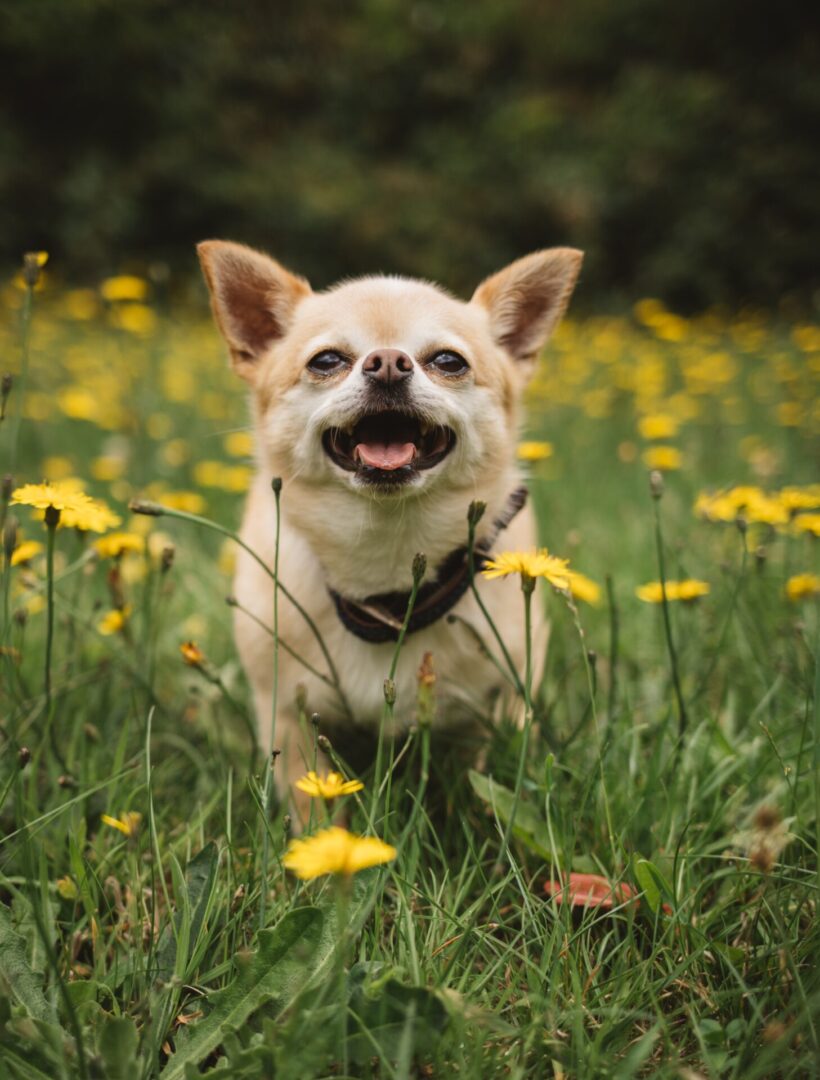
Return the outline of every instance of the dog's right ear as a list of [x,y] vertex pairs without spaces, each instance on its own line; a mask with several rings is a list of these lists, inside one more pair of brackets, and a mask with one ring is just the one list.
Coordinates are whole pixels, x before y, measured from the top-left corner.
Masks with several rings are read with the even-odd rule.
[[272,343],[287,334],[297,304],[312,292],[306,279],[293,274],[269,257],[241,244],[213,240],[200,243],[197,250],[204,275],[210,292],[212,309],[217,323],[228,345],[234,370],[247,381],[254,383],[260,358]]

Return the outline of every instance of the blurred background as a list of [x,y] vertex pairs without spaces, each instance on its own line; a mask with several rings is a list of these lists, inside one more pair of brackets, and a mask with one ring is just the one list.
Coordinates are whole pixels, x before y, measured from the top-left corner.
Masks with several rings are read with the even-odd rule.
[[363,271],[403,272],[432,278],[467,293],[483,275],[537,246],[572,243],[588,252],[578,309],[597,310],[648,294],[683,312],[750,305],[793,316],[818,305],[818,181],[820,177],[820,38],[816,5],[732,0],[672,4],[657,0],[494,0],[313,2],[154,0],[42,0],[3,5],[0,23],[0,257],[10,274],[24,249],[48,249],[55,272],[76,285],[127,269],[184,284],[195,279],[194,242],[221,235],[266,248],[320,285]]

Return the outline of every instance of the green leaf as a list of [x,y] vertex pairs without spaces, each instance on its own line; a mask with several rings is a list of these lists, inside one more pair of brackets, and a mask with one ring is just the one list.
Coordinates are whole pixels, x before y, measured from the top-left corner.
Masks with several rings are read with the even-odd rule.
[[441,997],[429,988],[406,986],[392,976],[365,987],[361,980],[365,971],[358,971],[358,965],[349,973],[353,986],[349,1000],[348,1041],[347,1046],[348,1058],[358,1064],[365,1064],[378,1052],[383,1060],[394,1061],[398,1059],[403,1044],[408,1047],[410,1056],[420,1055],[426,1056],[444,1032],[449,1022],[449,1013]]
[[[531,805],[519,799],[515,814],[513,832],[516,837],[547,861],[554,862],[556,858],[551,846],[546,824]],[[493,809],[502,823],[507,824],[510,818],[515,797],[514,792],[494,780],[470,769],[469,780],[476,795]]]
[[277,1015],[286,1010],[309,983],[314,983],[328,968],[334,956],[338,933],[332,909],[322,910],[315,906],[293,910],[275,927],[259,932],[257,950],[229,985],[209,996],[210,1011],[204,1018],[188,1029],[189,1037],[181,1042],[161,1074],[163,1080],[184,1080],[187,1065],[199,1063],[221,1044],[226,1035],[239,1029],[256,1010],[265,1003],[274,1002]]
[[134,1022],[130,1017],[124,1016],[105,1018],[98,1039],[98,1049],[106,1067],[106,1076],[111,1080],[127,1080],[134,1075],[134,1067],[139,1044],[139,1036]]
[[183,971],[196,947],[202,925],[213,891],[218,863],[218,851],[214,842],[209,842],[187,865],[184,884],[190,909],[190,922],[187,935],[188,940],[184,958],[181,965],[177,965],[178,937],[182,928],[182,911],[176,914],[173,926],[167,926],[160,940],[157,957],[157,978],[165,982],[173,975],[177,966],[181,967]]
[[44,995],[40,978],[33,972],[27,961],[25,941],[14,929],[7,908],[0,903],[0,986],[6,985],[14,999],[23,1006],[31,1017],[57,1025],[57,1016]]
[[651,911],[656,914],[660,911],[664,901],[672,903],[673,899],[671,887],[661,872],[652,862],[635,854],[632,861],[634,876]]

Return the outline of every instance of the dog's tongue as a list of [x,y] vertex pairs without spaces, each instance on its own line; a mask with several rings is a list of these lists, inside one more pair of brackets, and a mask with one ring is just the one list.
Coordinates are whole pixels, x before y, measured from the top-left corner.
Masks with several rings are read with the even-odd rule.
[[359,442],[354,449],[354,456],[370,467],[385,470],[395,470],[412,463],[416,452],[416,448],[414,442],[397,443],[373,442]]

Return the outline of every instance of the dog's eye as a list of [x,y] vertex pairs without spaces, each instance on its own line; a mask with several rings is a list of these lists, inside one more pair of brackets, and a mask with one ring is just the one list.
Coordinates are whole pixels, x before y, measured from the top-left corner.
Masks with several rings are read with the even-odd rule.
[[469,366],[464,358],[456,352],[449,350],[443,350],[433,355],[428,362],[429,366],[446,375],[460,375],[469,370]]
[[349,366],[349,361],[338,352],[331,350],[324,350],[312,357],[307,366],[309,370],[316,374],[325,376],[333,374],[339,371],[344,367]]

